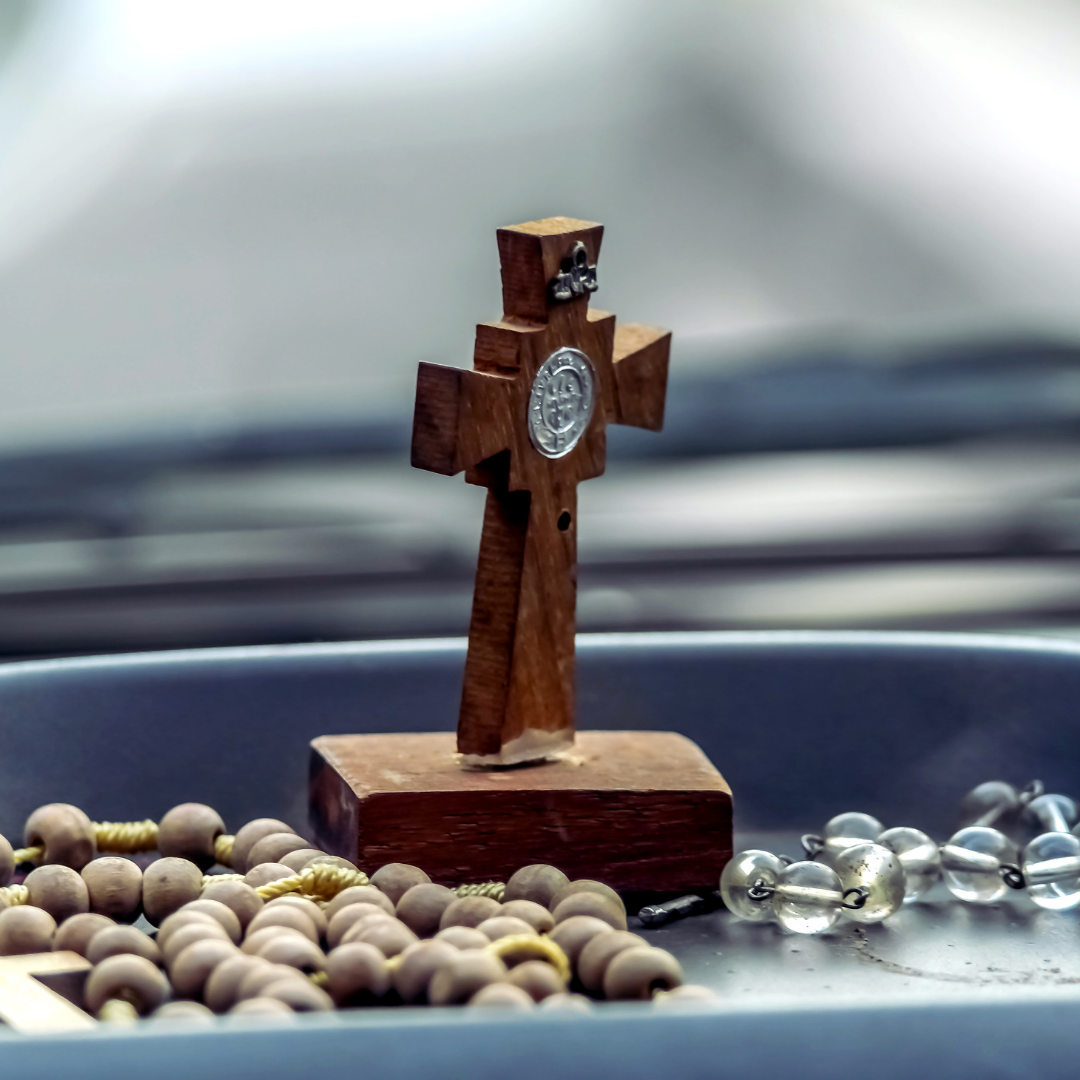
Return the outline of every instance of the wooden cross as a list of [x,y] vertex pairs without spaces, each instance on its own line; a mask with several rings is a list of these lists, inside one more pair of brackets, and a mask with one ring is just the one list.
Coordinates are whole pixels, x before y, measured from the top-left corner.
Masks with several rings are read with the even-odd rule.
[[671,333],[639,325],[616,326],[615,316],[589,307],[603,230],[600,224],[559,217],[498,229],[504,312],[501,321],[478,324],[473,370],[421,363],[418,375],[412,447],[412,465],[449,476],[464,470],[467,482],[488,488],[458,726],[458,748],[466,764],[511,764],[549,756],[574,742],[573,685],[576,584],[577,484],[604,472],[607,423],[621,423],[658,431],[662,427]]
[[69,951],[54,952],[0,957],[0,1020],[23,1032],[42,1033],[96,1029],[98,1022],[58,993],[34,976],[50,976],[81,975],[89,971],[91,964],[79,954]]

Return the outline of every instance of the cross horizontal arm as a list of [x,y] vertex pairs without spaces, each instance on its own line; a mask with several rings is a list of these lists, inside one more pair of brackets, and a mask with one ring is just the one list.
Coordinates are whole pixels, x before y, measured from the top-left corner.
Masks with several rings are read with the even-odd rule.
[[48,953],[0,957],[0,1019],[17,1030],[35,1033],[47,1033],[93,1029],[98,1025],[90,1016],[33,976],[87,971],[92,965],[80,955],[69,950]]
[[654,327],[635,324],[618,325],[615,330],[613,361],[617,399],[617,423],[657,431],[662,430],[671,339],[671,332]]
[[418,373],[411,456],[412,466],[450,476],[475,465],[510,447],[513,435],[510,431],[506,398],[513,382],[503,376],[421,362]]

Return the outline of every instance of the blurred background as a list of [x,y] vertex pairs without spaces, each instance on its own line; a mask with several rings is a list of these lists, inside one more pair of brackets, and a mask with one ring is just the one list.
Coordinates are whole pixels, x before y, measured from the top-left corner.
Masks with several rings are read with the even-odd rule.
[[579,628],[931,627],[1073,633],[1080,628],[1080,4],[1075,0],[613,0],[500,3],[494,0],[83,2],[3,1],[0,16],[0,658],[186,646],[457,634],[467,629],[484,491],[408,468],[408,441],[417,361],[471,365],[473,324],[500,314],[496,227],[560,213],[606,224],[596,306],[675,331],[667,426],[662,434],[610,429],[608,475],[581,487]]

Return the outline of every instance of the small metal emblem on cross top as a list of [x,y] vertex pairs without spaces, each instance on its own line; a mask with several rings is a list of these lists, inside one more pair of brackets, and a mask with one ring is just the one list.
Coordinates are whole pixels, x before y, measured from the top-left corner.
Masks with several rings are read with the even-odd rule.
[[478,325],[472,370],[421,363],[418,375],[412,449],[412,465],[451,476],[464,469],[467,482],[488,488],[458,726],[458,747],[467,765],[514,764],[547,757],[572,745],[574,728],[573,686],[576,573],[576,485],[605,471],[606,425],[613,422],[659,431],[662,426],[671,334],[653,327],[616,324],[615,315],[589,308],[589,299],[598,286],[597,263],[603,231],[599,224],[566,218],[551,218],[497,230],[505,311],[499,321]]

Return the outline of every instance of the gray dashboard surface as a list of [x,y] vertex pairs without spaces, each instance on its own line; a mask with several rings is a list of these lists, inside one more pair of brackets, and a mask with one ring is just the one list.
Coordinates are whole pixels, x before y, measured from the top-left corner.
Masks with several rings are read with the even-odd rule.
[[[1021,895],[984,908],[964,906],[939,893],[878,926],[842,925],[826,936],[806,938],[736,921],[722,909],[645,933],[681,958],[689,980],[715,987],[719,1006],[684,1013],[604,1004],[588,1019],[477,1017],[433,1010],[372,1010],[298,1019],[282,1030],[225,1021],[205,1032],[145,1024],[139,1030],[42,1039],[11,1035],[0,1040],[0,1076],[288,1076],[311,1071],[393,1077],[598,1075],[756,1077],[779,1069],[804,1077],[1073,1076],[1080,1037],[1080,940],[1075,912],[1042,912]],[[798,854],[796,837],[841,810],[857,809],[946,838],[958,796],[984,778],[1043,779],[1051,790],[1075,791],[1080,762],[1080,647],[1064,642],[927,634],[716,634],[586,636],[579,640],[579,714],[581,727],[676,729],[699,741],[735,790],[738,843]],[[21,664],[0,668],[0,832],[16,836],[29,809],[51,799],[75,802],[101,821],[156,816],[180,801],[195,799],[217,806],[229,825],[270,812],[303,827],[307,743],[314,735],[352,731],[445,729],[453,725],[464,649],[460,640],[224,650]]]

